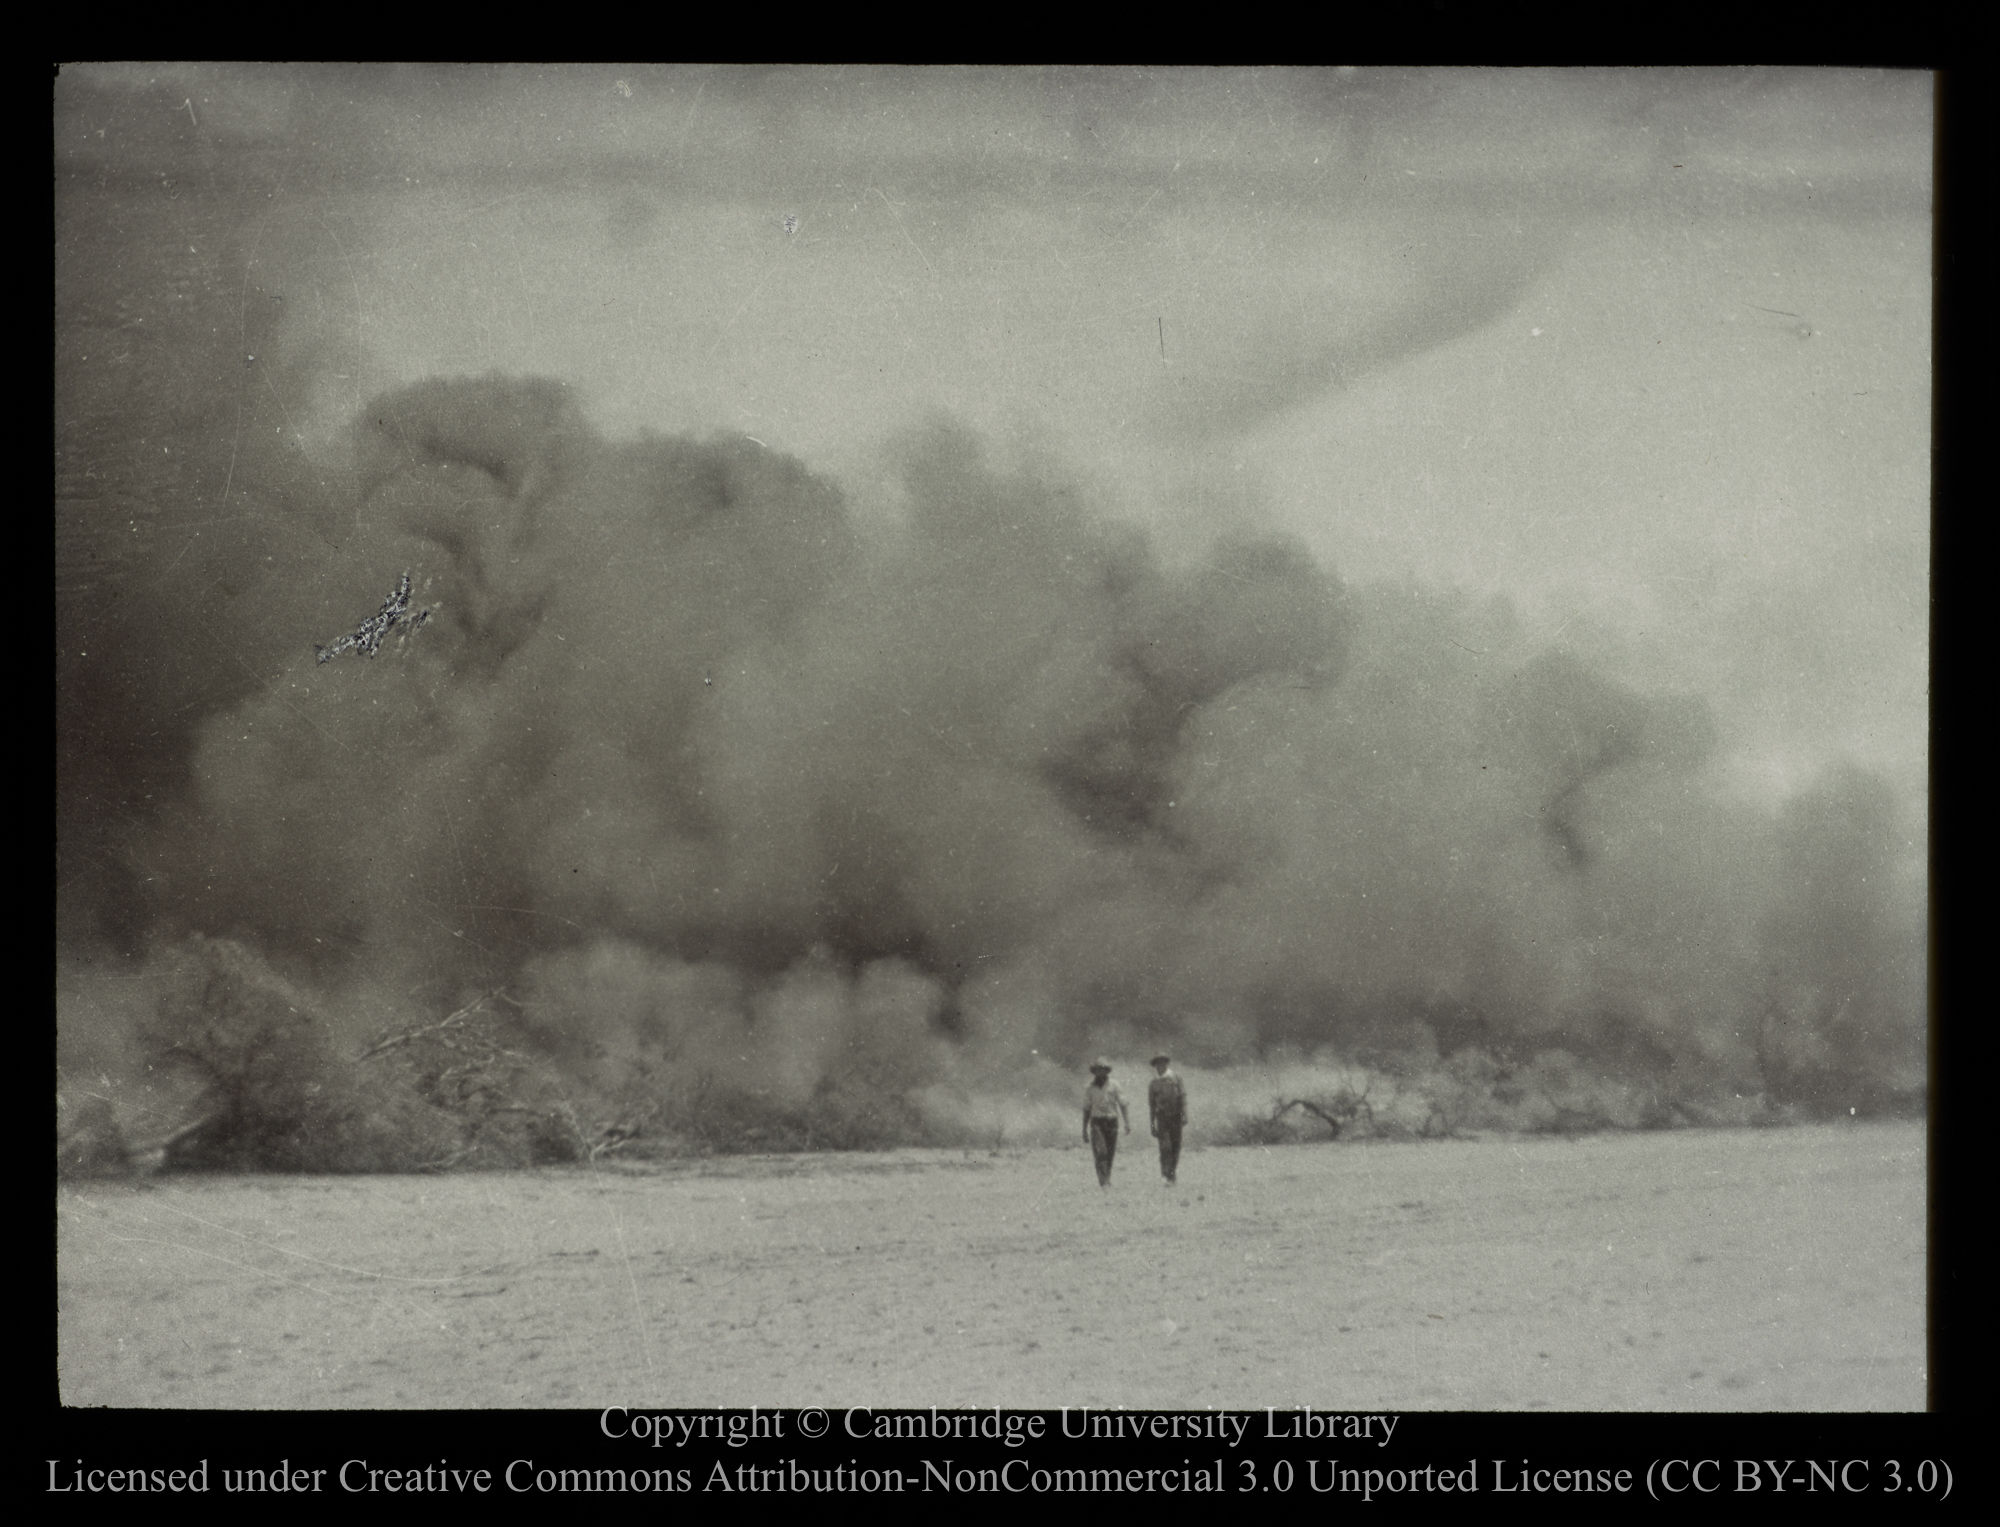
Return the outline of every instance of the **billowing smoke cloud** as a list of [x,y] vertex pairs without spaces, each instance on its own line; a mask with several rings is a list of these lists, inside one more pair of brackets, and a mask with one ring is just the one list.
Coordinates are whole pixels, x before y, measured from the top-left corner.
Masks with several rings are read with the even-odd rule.
[[[565,383],[504,377],[429,381],[373,399],[362,323],[378,202],[348,184],[446,171],[460,154],[512,194],[517,102],[503,91],[441,138],[422,122],[440,82],[378,91],[379,132],[321,131],[353,92],[280,84],[194,97],[134,80],[80,86],[58,118],[57,556],[60,1091],[79,1162],[161,1142],[190,1164],[355,1169],[517,1161],[642,1138],[700,1147],[1070,1138],[1079,1062],[1103,1050],[1130,1069],[1164,1046],[1191,1075],[1197,1138],[1267,1123],[1275,1094],[1390,1132],[1747,1120],[1920,1106],[1924,1089],[1923,888],[1901,801],[1878,776],[1838,763],[1773,807],[1720,787],[1721,723],[1702,695],[1641,691],[1489,598],[1417,582],[1347,585],[1295,539],[1239,532],[1185,558],[1107,516],[1066,463],[1001,450],[952,422],[931,422],[897,444],[888,500],[853,502],[820,471],[743,436],[606,438]],[[1492,324],[1546,276],[1559,220],[1490,219],[1475,242],[1448,220],[1369,279],[1292,261],[1293,305],[1188,304],[1187,335],[1147,304],[1132,323],[1162,379],[1133,414],[1207,443]],[[822,186],[848,150],[828,131],[743,133],[723,78],[655,104],[647,156],[681,162],[694,104],[749,148],[701,172],[733,189],[776,141],[799,146],[796,183]],[[1423,115],[1419,88],[1365,111],[1336,78],[1342,142],[1364,170]],[[376,654],[313,655],[377,610],[406,570],[423,623],[396,626]],[[1085,139],[1110,143],[1079,200],[1119,173],[1116,102],[1037,152],[1056,167]],[[611,237],[643,245],[651,201],[613,202]],[[1204,171],[1211,188],[1246,173],[1263,149],[1250,137]],[[913,265],[931,261],[901,220],[900,193],[878,200]],[[1170,92],[1136,139],[1149,143],[1189,116]],[[580,112],[623,111],[618,78]],[[1292,169],[1317,186],[1318,147]]]
[[[227,990],[285,991],[278,969],[346,1013],[349,1048],[397,1020],[417,1027],[487,991],[570,1090],[631,1121],[694,1116],[817,1122],[778,1139],[840,1143],[1035,1128],[1090,1052],[1140,1058],[1162,1044],[1199,1069],[1317,1060],[1381,1077],[1416,1125],[1739,1118],[1771,1104],[1888,1107],[1919,1092],[1922,1031],[1914,898],[1896,882],[1891,800],[1871,776],[1836,772],[1772,821],[1703,788],[1715,727],[1698,698],[1633,693],[1561,651],[1534,651],[1508,607],[1413,585],[1350,590],[1284,537],[1224,539],[1192,566],[1167,565],[1138,531],[1103,521],[1048,463],[994,461],[978,440],[939,422],[900,446],[900,518],[863,535],[834,486],[747,438],[603,440],[554,382],[434,381],[376,400],[356,426],[357,544],[371,548],[382,591],[407,567],[429,622],[321,666],[301,642],[280,677],[202,724],[187,765],[190,788],[143,841],[147,939],[226,935]],[[213,1020],[195,1004],[166,1047]]]

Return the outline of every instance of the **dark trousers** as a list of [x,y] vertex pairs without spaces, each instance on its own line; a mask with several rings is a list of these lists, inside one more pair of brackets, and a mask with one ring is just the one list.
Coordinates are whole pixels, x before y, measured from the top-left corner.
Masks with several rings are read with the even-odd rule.
[[1162,1120],[1157,1124],[1156,1129],[1162,1175],[1167,1182],[1174,1183],[1181,1148],[1183,1127],[1180,1121],[1169,1122]]
[[1090,1128],[1090,1141],[1099,1184],[1109,1186],[1118,1137],[1118,1121],[1114,1118],[1092,1118]]

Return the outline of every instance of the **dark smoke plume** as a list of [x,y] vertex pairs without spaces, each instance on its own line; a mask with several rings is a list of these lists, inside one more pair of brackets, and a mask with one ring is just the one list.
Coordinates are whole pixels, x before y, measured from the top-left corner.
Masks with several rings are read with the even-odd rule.
[[[640,1136],[726,1144],[874,1144],[1065,1132],[1075,1063],[1100,1049],[1137,1060],[1166,1045],[1205,1081],[1211,1126],[1332,1074],[1369,1093],[1379,1128],[1586,1127],[1907,1106],[1921,1097],[1920,903],[1898,875],[1886,786],[1839,770],[1771,819],[1703,785],[1716,727],[1698,698],[1633,692],[1562,650],[1533,650],[1508,604],[1412,585],[1349,589],[1284,537],[1224,539],[1192,566],[1169,565],[1137,530],[1103,521],[1048,463],[995,463],[977,439],[940,422],[900,446],[901,521],[864,534],[835,487],[749,439],[601,439],[557,382],[428,381],[374,402],[356,424],[352,546],[370,561],[300,602],[362,614],[406,566],[432,619],[379,651],[321,666],[290,626],[232,636],[257,686],[214,703],[162,777],[185,782],[131,835],[124,909],[76,924],[127,938],[127,1031],[186,1074],[175,1107],[207,1121],[181,1155],[192,1164],[362,1168],[546,1158]],[[65,988],[65,1080],[120,1064],[101,940],[76,944]],[[196,663],[211,633],[155,631],[157,664]]]
[[[935,279],[1030,208],[1093,207],[1116,301],[1145,289],[1131,240],[1233,229],[1254,257],[1209,252],[1133,312],[1149,377],[1130,398],[1168,460],[1234,447],[1291,408],[1501,324],[1614,226],[1714,238],[1693,280],[1772,217],[1830,230],[1928,209],[1929,113],[1923,82],[1770,76],[1093,73],[1059,76],[758,73],[106,67],[65,73],[56,95],[56,418],[59,1091],[68,1164],[87,1171],[157,1152],[184,1165],[334,1170],[507,1164],[605,1150],[1071,1138],[1077,1061],[1107,1050],[1127,1069],[1164,1045],[1191,1076],[1198,1138],[1269,1125],[1274,1093],[1387,1133],[1744,1121],[1922,1106],[1924,889],[1903,801],[1878,777],[1837,762],[1771,809],[1726,794],[1719,764],[1742,745],[1701,695],[1657,692],[1529,631],[1507,602],[1416,584],[1344,585],[1294,540],[1238,535],[1187,564],[1101,515],[1061,465],[1002,456],[948,423],[901,442],[894,503],[852,503],[815,471],[742,437],[604,440],[560,381],[434,380],[368,401],[425,344],[366,345],[408,302],[494,267],[446,259],[412,282],[379,264],[486,229],[602,226],[631,255],[746,199],[771,205],[767,245],[798,254],[831,225],[859,164],[893,246]],[[1829,576],[1742,629],[1813,668],[1868,663],[1873,620],[1829,647],[1824,608],[1872,595]],[[406,572],[425,622],[318,666],[313,651],[358,628]],[[989,291],[1084,312],[1109,286],[1062,271]],[[664,331],[726,354],[696,299]],[[912,203],[959,232],[932,242]]]

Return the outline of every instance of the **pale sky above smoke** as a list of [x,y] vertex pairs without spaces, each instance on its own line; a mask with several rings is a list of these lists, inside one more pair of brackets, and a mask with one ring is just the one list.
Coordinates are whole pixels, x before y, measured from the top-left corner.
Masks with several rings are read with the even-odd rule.
[[601,429],[737,430],[842,480],[863,516],[895,512],[881,443],[933,410],[1050,447],[1115,505],[1187,549],[1233,524],[1293,530],[1347,579],[1407,575],[1511,594],[1543,630],[1644,684],[1702,689],[1720,707],[1738,784],[1769,797],[1839,752],[1888,771],[1919,801],[1924,760],[1928,534],[1930,82],[1924,75],[1844,71],[949,70],[90,66],[57,81],[57,161],[234,197],[251,281],[287,301],[280,353],[323,355],[310,407],[286,415],[302,452],[323,452],[366,398],[425,376],[505,371],[566,379]]

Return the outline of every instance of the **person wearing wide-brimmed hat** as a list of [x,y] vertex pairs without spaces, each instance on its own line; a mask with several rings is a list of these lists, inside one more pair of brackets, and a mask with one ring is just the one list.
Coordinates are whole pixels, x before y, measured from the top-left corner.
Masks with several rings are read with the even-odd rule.
[[1100,1187],[1108,1187],[1114,1161],[1120,1118],[1130,1129],[1130,1120],[1125,1101],[1116,1083],[1110,1080],[1111,1063],[1101,1055],[1090,1068],[1093,1078],[1085,1093],[1083,1108],[1084,1139],[1091,1146]]
[[1148,1095],[1151,1131],[1158,1143],[1162,1175],[1167,1186],[1175,1183],[1186,1112],[1185,1090],[1180,1078],[1169,1071],[1170,1058],[1166,1053],[1155,1054],[1151,1061],[1156,1074],[1148,1088]]

